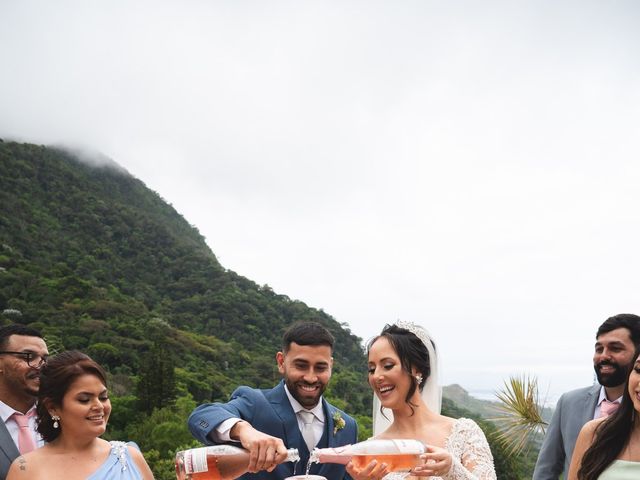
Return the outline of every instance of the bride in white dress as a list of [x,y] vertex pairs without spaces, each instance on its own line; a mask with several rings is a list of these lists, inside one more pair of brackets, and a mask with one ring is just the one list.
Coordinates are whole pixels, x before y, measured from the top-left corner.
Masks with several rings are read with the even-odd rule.
[[463,418],[454,419],[440,415],[441,391],[437,378],[438,365],[435,344],[423,328],[412,323],[400,321],[393,325],[387,325],[379,336],[370,341],[368,349],[368,360],[369,382],[374,392],[373,423],[374,439],[404,438],[421,440],[427,447],[427,453],[422,456],[424,463],[413,469],[410,476],[406,473],[388,473],[386,465],[372,462],[362,470],[356,470],[353,464],[347,465],[347,470],[354,480],[396,480],[429,477],[446,480],[495,480],[496,476],[491,452],[483,432],[473,420]]

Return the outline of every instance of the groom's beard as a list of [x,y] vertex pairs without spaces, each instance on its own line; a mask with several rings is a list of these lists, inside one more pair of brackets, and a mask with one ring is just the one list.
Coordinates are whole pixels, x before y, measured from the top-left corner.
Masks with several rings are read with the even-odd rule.
[[[598,382],[605,387],[615,387],[625,383],[629,365],[620,366],[617,362],[605,361],[600,362],[594,366]],[[602,366],[609,366],[613,368],[613,371],[605,373],[600,371]]]
[[[305,409],[312,409],[317,405],[327,385],[319,381],[314,384],[309,384],[301,380],[297,382],[285,377],[285,382],[290,393]],[[310,392],[303,389],[303,386],[311,387],[311,386],[315,387],[315,391]]]

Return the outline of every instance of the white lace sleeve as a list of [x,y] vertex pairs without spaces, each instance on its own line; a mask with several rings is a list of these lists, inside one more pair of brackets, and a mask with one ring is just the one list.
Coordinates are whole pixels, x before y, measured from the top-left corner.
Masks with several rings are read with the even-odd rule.
[[473,420],[462,418],[456,421],[452,432],[447,440],[446,449],[452,454],[453,462],[451,469],[441,479],[446,480],[496,480],[496,476],[492,454],[484,433]]

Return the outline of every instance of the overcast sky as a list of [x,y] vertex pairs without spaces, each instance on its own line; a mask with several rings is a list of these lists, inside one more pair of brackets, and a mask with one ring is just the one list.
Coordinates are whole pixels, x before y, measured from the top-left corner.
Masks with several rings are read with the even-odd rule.
[[330,314],[365,340],[398,318],[422,323],[433,333],[442,354],[442,383],[459,383],[469,390],[496,389],[511,374],[537,375],[544,393],[552,395],[593,382],[591,361],[595,330],[608,316],[622,312],[640,313],[640,161],[640,4],[636,0],[334,1],[50,1],[8,0],[0,3],[0,137],[38,143],[74,145],[105,153],[161,195],[198,228],[225,267]]

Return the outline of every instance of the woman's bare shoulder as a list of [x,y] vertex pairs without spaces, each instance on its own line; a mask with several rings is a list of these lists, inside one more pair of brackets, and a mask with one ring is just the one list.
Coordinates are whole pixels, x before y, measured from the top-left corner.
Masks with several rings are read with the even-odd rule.
[[430,422],[429,429],[431,430],[435,430],[439,432],[441,437],[445,438],[449,436],[453,431],[456,424],[458,420],[447,416],[442,415],[438,415]]
[[41,477],[42,470],[42,466],[46,464],[46,455],[43,456],[42,452],[39,449],[26,454],[21,455],[14,460],[11,465],[6,478],[8,480],[18,479],[33,480]]
[[595,433],[597,429],[607,418],[603,417],[601,418],[595,419],[587,422],[582,428],[580,433],[589,437],[592,438]]
[[438,415],[438,421],[442,423],[444,425],[451,426],[459,419],[454,419],[454,418],[443,415]]
[[142,453],[138,448],[137,445],[131,445],[130,443],[127,447],[133,460],[137,467],[143,480],[147,480],[148,479],[153,480],[154,476],[144,457]]

